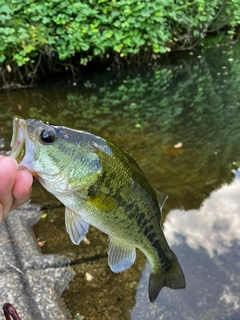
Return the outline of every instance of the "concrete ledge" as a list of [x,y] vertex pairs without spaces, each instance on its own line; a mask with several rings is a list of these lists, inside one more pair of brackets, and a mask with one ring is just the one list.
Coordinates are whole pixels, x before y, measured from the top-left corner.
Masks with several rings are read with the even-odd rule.
[[[12,212],[0,228],[0,310],[3,304],[7,302],[12,304],[16,309],[23,320],[55,320],[57,319],[70,320],[70,317],[60,297],[65,288],[73,277],[73,271],[68,265],[68,258],[58,255],[43,255],[38,245],[34,233],[30,227],[40,219],[41,213],[37,206],[27,205]],[[0,319],[4,319],[3,311],[0,312]]]

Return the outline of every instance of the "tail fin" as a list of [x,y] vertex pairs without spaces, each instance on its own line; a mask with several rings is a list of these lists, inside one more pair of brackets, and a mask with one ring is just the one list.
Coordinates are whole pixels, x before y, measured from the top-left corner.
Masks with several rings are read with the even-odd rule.
[[164,286],[168,287],[172,289],[182,289],[186,287],[186,283],[184,275],[177,258],[172,261],[172,262],[169,269],[168,270],[162,269],[156,273],[151,273],[149,280],[149,300],[153,303],[156,299],[160,291]]

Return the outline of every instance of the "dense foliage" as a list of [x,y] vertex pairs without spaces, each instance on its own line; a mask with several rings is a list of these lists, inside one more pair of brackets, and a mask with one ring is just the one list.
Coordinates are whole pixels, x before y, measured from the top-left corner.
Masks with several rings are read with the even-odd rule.
[[[43,61],[47,61],[49,65],[61,61],[71,68],[76,64],[76,59],[73,63],[69,60],[73,57],[77,57],[78,64],[85,64],[95,56],[100,57],[127,56],[146,51],[157,54],[169,51],[173,48],[188,48],[194,46],[205,36],[207,32],[219,30],[225,26],[230,26],[228,32],[232,37],[240,20],[240,0],[221,1],[217,0],[157,0],[153,1],[123,0],[64,0],[60,1],[56,0],[43,1],[31,0],[0,0],[0,62],[1,72],[3,77],[14,71],[16,67],[26,66],[25,73],[31,78]],[[23,67],[20,74],[24,75]]]

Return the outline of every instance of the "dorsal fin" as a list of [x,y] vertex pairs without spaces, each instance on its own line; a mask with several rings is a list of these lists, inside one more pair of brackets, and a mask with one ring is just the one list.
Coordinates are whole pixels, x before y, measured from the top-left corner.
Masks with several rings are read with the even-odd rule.
[[159,205],[162,210],[164,204],[168,197],[169,196],[165,193],[156,189],[154,189],[156,193]]

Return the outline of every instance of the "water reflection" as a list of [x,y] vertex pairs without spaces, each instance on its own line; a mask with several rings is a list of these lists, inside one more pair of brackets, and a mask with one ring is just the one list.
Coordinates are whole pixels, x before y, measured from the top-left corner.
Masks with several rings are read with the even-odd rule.
[[210,258],[214,258],[220,255],[228,253],[232,249],[233,243],[240,243],[240,201],[239,197],[240,187],[240,179],[236,177],[230,185],[225,184],[219,189],[211,193],[209,197],[202,204],[200,210],[194,210],[184,211],[179,209],[171,211],[168,215],[164,228],[166,234],[171,245],[181,245],[184,241],[193,251],[204,247]]
[[[146,319],[151,316],[156,319],[239,319],[240,313],[240,282],[239,278],[240,268],[240,201],[239,197],[240,185],[239,171],[235,171],[236,178],[229,184],[224,184],[217,190],[213,191],[207,199],[205,199],[200,208],[193,210],[187,210],[175,209],[170,211],[164,225],[164,230],[169,243],[178,256],[186,275],[187,287],[186,291],[176,292],[170,292],[166,289],[160,296],[157,301],[158,307],[151,307],[145,302],[143,288],[144,284],[147,279],[149,271],[148,263],[143,271],[137,295],[137,302],[135,308],[131,311],[132,319]],[[141,304],[145,304],[144,309]]]
[[[145,264],[145,258],[140,255],[136,264],[128,271],[120,275],[113,275],[107,265],[106,257],[107,245],[106,237],[92,228],[89,234],[91,244],[87,247],[71,245],[65,230],[64,221],[64,210],[57,207],[48,211],[48,217],[40,221],[34,228],[37,236],[47,241],[43,249],[43,253],[59,253],[67,255],[77,272],[75,280],[64,293],[64,298],[72,314],[79,312],[88,320],[100,318],[109,319],[169,319],[173,320],[220,319],[240,319],[240,283],[239,279],[240,267],[240,244],[238,231],[240,227],[239,175],[240,155],[239,143],[240,135],[240,68],[239,55],[240,45],[233,48],[221,48],[201,54],[201,59],[194,57],[175,60],[172,64],[152,66],[143,70],[133,70],[118,79],[102,74],[83,82],[75,87],[67,85],[59,87],[54,83],[39,87],[0,93],[0,151],[8,148],[11,139],[12,117],[15,113],[26,118],[40,118],[54,123],[92,132],[112,141],[130,153],[137,161],[153,185],[170,195],[163,212],[164,230],[173,250],[179,258],[187,280],[187,289],[179,291],[164,289],[154,305],[148,303],[147,292],[149,272],[149,265]],[[32,202],[54,206],[54,201],[44,192],[34,187]],[[96,279],[88,284],[85,279],[85,273],[90,271]],[[114,290],[115,296],[110,295]]]

